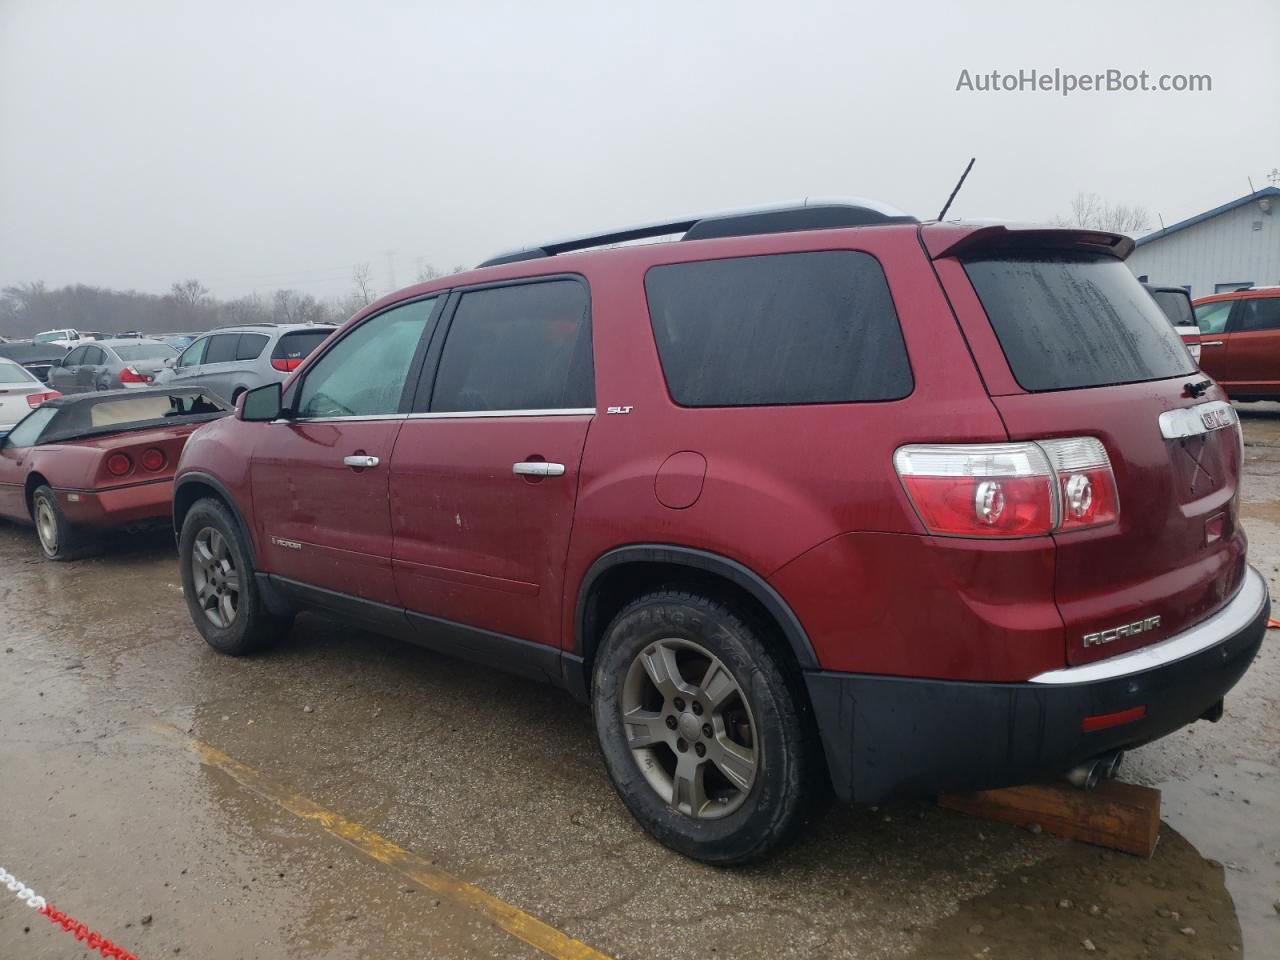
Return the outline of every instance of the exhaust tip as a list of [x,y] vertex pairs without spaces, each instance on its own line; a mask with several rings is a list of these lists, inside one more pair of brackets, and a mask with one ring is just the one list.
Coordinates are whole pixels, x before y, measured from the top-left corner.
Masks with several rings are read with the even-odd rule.
[[1097,759],[1093,759],[1070,769],[1065,776],[1066,780],[1074,786],[1083,790],[1090,790],[1096,786],[1103,771],[1103,763]]
[[1120,766],[1125,755],[1123,750],[1114,752],[1108,760],[1105,773],[1106,779],[1110,780],[1116,778]]

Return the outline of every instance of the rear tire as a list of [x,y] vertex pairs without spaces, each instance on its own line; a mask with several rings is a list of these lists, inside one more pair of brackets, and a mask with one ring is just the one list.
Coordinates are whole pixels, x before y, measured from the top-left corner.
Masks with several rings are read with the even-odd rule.
[[97,540],[90,534],[71,524],[59,506],[55,492],[47,485],[41,485],[34,491],[32,499],[32,516],[41,548],[47,559],[54,561],[68,561],[82,558],[96,552],[99,547]]
[[179,563],[184,595],[194,624],[207,643],[221,653],[237,656],[248,654],[277,640],[287,632],[293,617],[272,615],[266,608],[255,579],[248,546],[237,522],[225,504],[215,498],[203,498],[195,503],[185,516],[179,540]]
[[718,865],[739,864],[763,857],[794,835],[820,795],[822,763],[802,690],[763,641],[764,630],[722,603],[689,592],[661,591],[638,598],[619,613],[604,634],[593,673],[593,706],[598,742],[618,794],[641,825],[663,844],[689,857]]

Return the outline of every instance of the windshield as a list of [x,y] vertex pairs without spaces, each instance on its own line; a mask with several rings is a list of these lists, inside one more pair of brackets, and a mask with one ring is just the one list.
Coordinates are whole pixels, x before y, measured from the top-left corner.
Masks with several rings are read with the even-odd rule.
[[120,346],[113,347],[114,352],[124,361],[137,361],[153,359],[161,359],[176,356],[177,352],[173,347],[162,343],[153,343],[151,344],[144,344]]
[[1103,254],[1056,253],[1003,255],[965,261],[965,269],[981,301],[1017,381],[1025,390],[1040,391],[1141,382],[1194,374],[1197,369],[1186,347],[1160,308],[1122,261]]
[[49,422],[57,414],[57,408],[45,406],[38,408],[29,414],[14,427],[8,434],[6,438],[6,444],[16,447],[30,447],[38,440],[41,433]]
[[47,343],[55,340],[68,339],[66,335],[69,331],[62,330],[60,331],[50,331],[32,336],[32,343]]

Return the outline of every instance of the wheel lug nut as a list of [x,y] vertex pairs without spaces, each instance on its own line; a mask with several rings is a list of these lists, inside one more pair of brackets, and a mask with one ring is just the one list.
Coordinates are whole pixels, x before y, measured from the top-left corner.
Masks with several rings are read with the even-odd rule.
[[677,710],[683,711],[686,705],[684,699],[677,697],[674,701],[674,705]]
[[679,752],[687,752],[688,748],[687,742],[683,738],[679,738],[676,745]]
[[665,721],[666,726],[670,729],[675,730],[678,724],[675,717],[668,715]]
[[697,756],[701,757],[705,756],[706,752],[706,748],[704,744],[700,742],[695,744],[694,749]]
[[703,736],[709,738],[713,736],[713,731],[711,725],[708,723],[704,723],[702,727],[702,732]]
[[695,701],[692,705],[692,710],[695,715],[702,715],[703,711],[703,707],[701,703]]

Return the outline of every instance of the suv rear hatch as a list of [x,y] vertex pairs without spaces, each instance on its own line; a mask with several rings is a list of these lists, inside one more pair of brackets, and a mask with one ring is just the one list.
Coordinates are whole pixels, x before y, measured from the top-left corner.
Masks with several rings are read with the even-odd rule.
[[1056,534],[1055,598],[1065,625],[1066,661],[1072,665],[1108,657],[1170,637],[1213,613],[1228,601],[1243,581],[1246,539],[1236,520],[1242,447],[1238,421],[1223,392],[1200,372],[1167,318],[1122,262],[1133,245],[1127,237],[1076,231],[981,228],[957,237],[957,227],[924,228],[924,236],[1011,440],[1040,440],[1058,437],[1096,437],[1104,444],[1114,474],[1120,509],[1116,523]]
[[274,369],[284,372],[290,372],[300,366],[303,360],[337,328],[327,326],[310,329],[301,329],[283,333],[277,341],[271,355],[271,364]]

